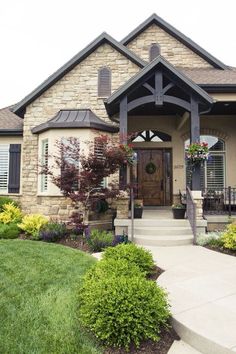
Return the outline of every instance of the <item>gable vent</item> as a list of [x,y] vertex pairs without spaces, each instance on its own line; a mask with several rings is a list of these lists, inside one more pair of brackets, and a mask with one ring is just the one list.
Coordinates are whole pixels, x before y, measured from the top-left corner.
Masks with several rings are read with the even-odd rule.
[[151,45],[149,51],[149,57],[150,61],[154,60],[159,54],[160,56],[160,46],[158,44],[154,43],[152,44]]
[[105,67],[98,70],[98,96],[101,97],[107,97],[111,95],[111,70]]

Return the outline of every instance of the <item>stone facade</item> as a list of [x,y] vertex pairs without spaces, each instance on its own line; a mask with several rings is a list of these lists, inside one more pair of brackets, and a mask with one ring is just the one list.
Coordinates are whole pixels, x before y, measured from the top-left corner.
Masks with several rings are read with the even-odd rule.
[[188,67],[209,68],[213,67],[207,62],[169,34],[155,24],[153,24],[144,31],[127,45],[128,48],[136,53],[140,57],[145,61],[149,61],[149,49],[151,44],[155,43],[159,44],[161,52],[160,54],[166,59],[173,65],[179,67]]
[[[32,128],[49,120],[61,109],[90,109],[99,117],[108,123],[113,124],[106,111],[103,98],[97,95],[98,70],[105,66],[109,68],[112,74],[111,85],[112,93],[142,69],[135,64],[109,44],[102,44],[87,57],[40,96],[27,106],[24,118],[24,135],[22,153],[21,198],[21,202],[24,212],[37,212],[64,220],[68,218],[73,209],[70,205],[70,201],[66,199],[58,193],[54,195],[53,188],[44,195],[38,194],[39,172],[38,163],[39,159],[41,142],[44,137],[44,132],[39,136],[31,132]],[[155,24],[153,24],[141,33],[126,46],[145,61],[149,62],[149,48],[152,43],[159,43],[161,50],[161,55],[173,65],[177,67],[206,68],[213,68],[210,64]],[[129,117],[128,124],[129,133],[149,129],[156,129],[158,123],[158,129],[171,135],[172,142],[156,144],[151,147],[166,147],[173,150],[173,185],[174,203],[179,197],[179,192],[185,184],[184,157],[184,138],[187,128],[183,127],[181,131],[177,129],[179,122],[179,116],[175,116],[142,117],[136,120],[134,116]],[[229,138],[229,154],[233,154],[235,150],[235,122],[230,118],[227,124],[229,130],[234,131],[233,136]],[[205,117],[202,125],[208,126],[212,129],[222,125],[224,117],[214,121]],[[236,169],[236,161],[234,160],[233,170],[234,174],[232,180],[233,182]],[[83,139],[83,134],[77,130],[76,135]],[[144,147],[139,143],[136,147]]]
[[[114,91],[140,70],[140,68],[108,44],[104,44],[97,49],[44,93],[31,104],[27,108],[24,120],[24,137],[22,162],[23,166],[22,177],[22,206],[25,211],[34,210],[42,211],[45,214],[55,216],[56,208],[53,207],[54,201],[53,197],[42,197],[40,204],[37,195],[38,171],[38,136],[31,133],[32,128],[50,119],[61,109],[76,109],[89,108],[100,117],[111,124],[111,121],[108,116],[104,104],[103,99],[97,96],[97,78],[98,69],[104,66],[109,67],[112,73],[112,92]],[[62,216],[69,213],[69,209],[64,207],[64,198],[60,197],[56,201]],[[48,202],[50,199],[52,203]]]

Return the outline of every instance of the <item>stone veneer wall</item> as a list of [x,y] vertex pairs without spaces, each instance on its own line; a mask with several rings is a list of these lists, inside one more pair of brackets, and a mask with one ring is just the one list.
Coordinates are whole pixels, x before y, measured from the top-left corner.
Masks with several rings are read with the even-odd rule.
[[22,193],[21,204],[25,212],[38,212],[55,217],[59,215],[63,220],[71,212],[70,203],[63,197],[55,197],[51,196],[45,197],[37,196],[38,164],[38,136],[31,133],[32,128],[50,119],[61,109],[76,109],[89,108],[96,114],[107,122],[112,123],[107,115],[102,98],[97,98],[97,75],[98,69],[104,66],[108,66],[112,73],[112,92],[114,91],[140,70],[140,68],[108,44],[103,44],[67,74],[27,107],[26,113],[24,119],[24,136],[22,164],[23,168],[22,175]]
[[159,43],[161,50],[161,55],[169,61],[172,65],[179,67],[191,67],[211,68],[212,66],[206,61],[199,56],[183,44],[159,27],[155,24],[153,24],[150,26],[127,45],[128,48],[133,51],[144,60],[149,61],[149,48],[152,43]]

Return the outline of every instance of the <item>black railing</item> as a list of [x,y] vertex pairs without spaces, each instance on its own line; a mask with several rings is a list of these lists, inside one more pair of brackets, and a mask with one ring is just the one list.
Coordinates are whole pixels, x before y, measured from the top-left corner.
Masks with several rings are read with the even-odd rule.
[[236,188],[233,188],[229,186],[230,187],[224,188],[206,188],[202,190],[203,202],[203,211],[205,215],[208,214],[226,214],[229,216],[233,215],[231,214],[236,214]]
[[187,217],[191,226],[194,238],[194,244],[196,244],[196,238],[197,234],[196,229],[196,204],[194,201],[191,191],[189,187],[187,187],[186,192],[186,201],[187,207],[186,214],[187,212]]

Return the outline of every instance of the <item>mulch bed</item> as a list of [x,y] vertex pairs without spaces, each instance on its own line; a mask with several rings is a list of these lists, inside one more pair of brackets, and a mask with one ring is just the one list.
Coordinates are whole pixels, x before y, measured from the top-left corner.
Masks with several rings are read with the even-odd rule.
[[[132,346],[129,350],[128,353],[133,354],[167,354],[174,340],[178,340],[180,339],[178,335],[176,333],[173,328],[169,327],[171,328],[167,330],[167,329],[163,330],[160,334],[161,339],[157,342],[154,342],[150,340],[145,341],[140,345],[139,350]],[[127,352],[123,349],[117,349],[109,348],[104,351],[104,354],[127,354]]]
[[65,246],[73,248],[78,249],[85,252],[91,253],[91,252],[88,245],[84,242],[82,238],[72,239],[70,237],[66,237],[66,238],[59,240],[57,243]]
[[219,247],[207,245],[203,247],[205,247],[205,248],[218,252],[228,255],[230,255],[236,257],[236,251],[231,250],[227,249],[226,249]]

